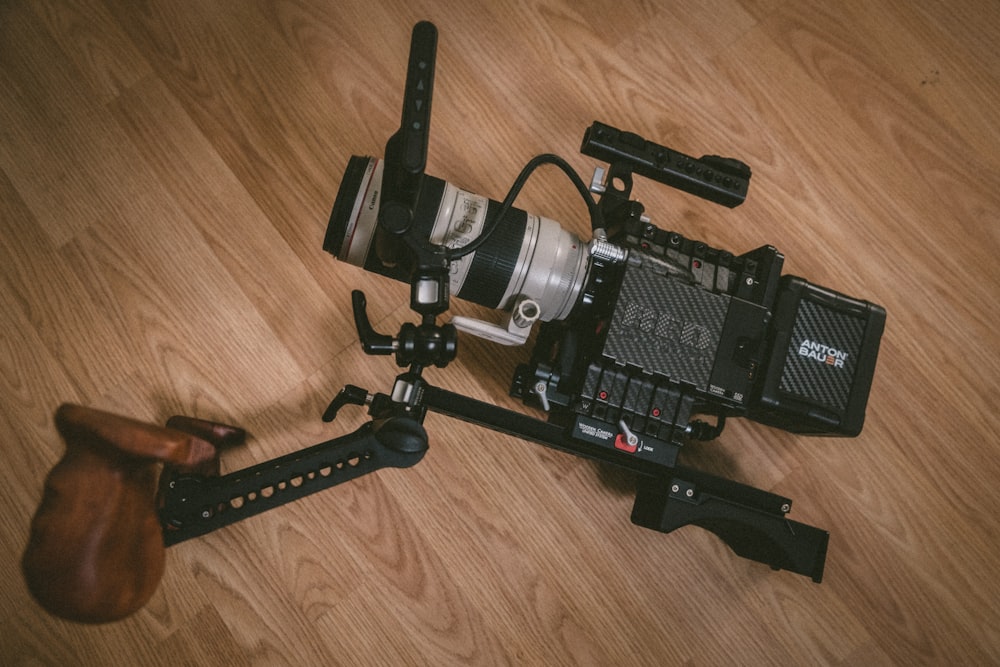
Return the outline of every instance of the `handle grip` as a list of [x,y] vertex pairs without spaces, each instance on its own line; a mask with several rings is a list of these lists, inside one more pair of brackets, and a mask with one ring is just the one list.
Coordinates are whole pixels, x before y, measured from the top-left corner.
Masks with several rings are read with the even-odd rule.
[[164,569],[165,549],[157,508],[157,477],[161,463],[187,471],[217,475],[219,448],[240,443],[246,438],[243,429],[185,417],[173,417],[164,428],[85,407],[66,404],[56,410],[55,424],[66,445],[66,452],[47,477],[41,502],[33,519],[22,566],[28,589],[45,610],[59,617],[84,623],[100,623],[118,620],[140,609],[155,591]]
[[437,44],[437,28],[427,20],[415,24],[412,32],[400,127],[386,143],[382,194],[377,220],[382,228],[395,234],[404,234],[410,229],[413,214],[426,164],[429,140],[429,129]]

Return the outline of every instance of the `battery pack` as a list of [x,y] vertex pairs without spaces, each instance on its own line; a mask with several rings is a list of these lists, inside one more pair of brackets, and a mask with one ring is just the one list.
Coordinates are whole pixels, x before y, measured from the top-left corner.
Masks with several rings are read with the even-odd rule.
[[885,310],[876,304],[852,298],[794,276],[784,276],[781,280],[774,309],[769,343],[770,357],[765,363],[749,418],[796,433],[823,435],[856,436],[861,432],[886,316]]

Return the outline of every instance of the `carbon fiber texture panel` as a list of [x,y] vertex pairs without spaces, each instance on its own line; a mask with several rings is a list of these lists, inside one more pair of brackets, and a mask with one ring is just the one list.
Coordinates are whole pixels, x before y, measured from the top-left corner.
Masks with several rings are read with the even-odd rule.
[[625,273],[604,348],[604,355],[620,365],[633,365],[648,373],[659,373],[676,382],[688,382],[702,390],[707,390],[729,304],[729,298],[635,266],[630,266]]
[[799,305],[780,385],[782,391],[839,411],[845,411],[854,380],[856,363],[865,325],[863,320],[825,307],[804,299]]

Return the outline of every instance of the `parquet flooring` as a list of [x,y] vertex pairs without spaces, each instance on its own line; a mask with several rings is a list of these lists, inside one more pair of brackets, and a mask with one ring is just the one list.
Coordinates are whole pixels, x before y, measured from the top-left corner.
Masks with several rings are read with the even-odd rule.
[[[1000,662],[998,353],[1000,312],[1000,54],[1000,4],[983,0],[871,1],[711,0],[707,2],[516,0],[507,3],[278,0],[215,3],[115,0],[9,0],[0,5],[0,466],[0,654],[5,664],[317,664],[984,664]],[[222,462],[230,471],[345,432],[364,420],[360,409],[327,426],[318,419],[329,399],[345,382],[386,392],[397,370],[390,359],[363,356],[350,313],[350,289],[364,287],[375,327],[388,331],[411,319],[404,286],[335,261],[320,248],[329,212],[350,154],[379,155],[398,123],[410,28],[421,17],[435,21],[440,33],[428,173],[499,199],[524,163],[536,153],[558,152],[588,178],[594,162],[576,152],[584,129],[596,118],[694,155],[717,153],[741,158],[755,170],[748,201],[732,212],[638,178],[635,192],[656,224],[740,253],[769,242],[785,253],[785,271],[885,306],[889,316],[863,433],[857,439],[811,439],[736,420],[719,440],[684,452],[693,465],[796,499],[791,517],[832,531],[823,584],[738,558],[711,534],[690,527],[666,536],[631,525],[631,480],[621,473],[469,425],[429,415],[430,453],[413,469],[383,471],[168,550],[167,571],[152,602],[133,617],[112,625],[84,626],[53,619],[30,600],[18,564],[46,473],[63,453],[51,417],[60,402],[76,402],[157,422],[177,413],[240,424],[254,437]],[[528,353],[463,337],[457,362],[427,375],[439,386],[506,406],[509,375]],[[558,173],[545,171],[530,182],[518,203],[583,235],[588,226],[577,197]],[[487,309],[455,301],[453,313],[496,319]]]

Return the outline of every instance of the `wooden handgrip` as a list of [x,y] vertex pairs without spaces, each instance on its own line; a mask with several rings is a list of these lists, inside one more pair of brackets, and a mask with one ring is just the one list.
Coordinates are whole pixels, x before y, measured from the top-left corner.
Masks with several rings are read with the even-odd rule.
[[46,478],[42,501],[32,521],[30,536],[21,564],[29,590],[42,607],[54,615],[79,622],[100,623],[122,619],[142,607],[154,593],[164,570],[165,550],[157,510],[157,481],[162,464],[201,474],[218,474],[218,448],[242,442],[246,434],[242,429],[185,417],[173,417],[165,428],[76,405],[61,405],[54,420],[67,450]]

